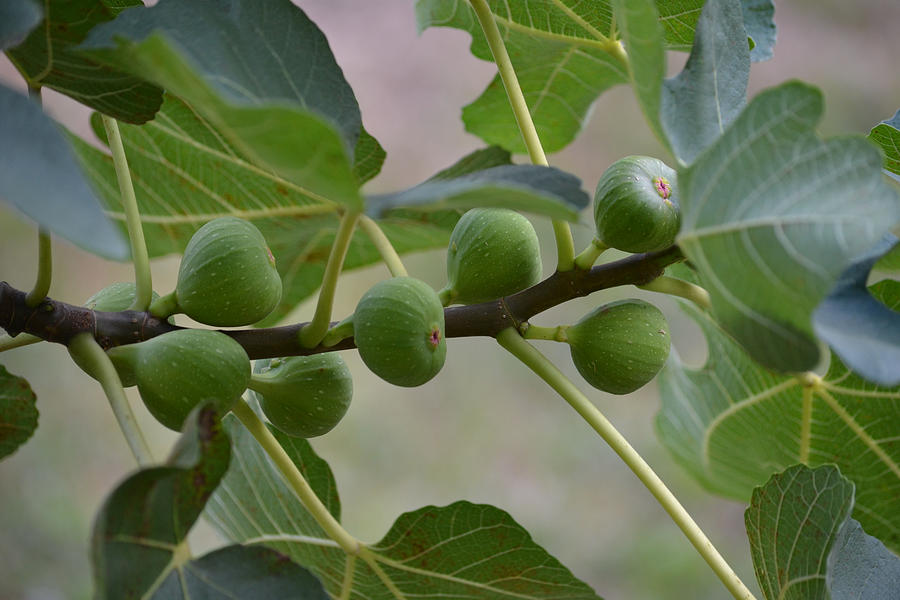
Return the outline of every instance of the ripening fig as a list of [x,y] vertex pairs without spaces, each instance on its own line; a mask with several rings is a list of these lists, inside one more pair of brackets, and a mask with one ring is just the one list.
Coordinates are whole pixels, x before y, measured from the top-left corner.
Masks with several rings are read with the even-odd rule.
[[383,379],[398,386],[413,387],[423,384],[435,376],[443,366],[446,355],[443,306],[435,291],[424,282],[410,277],[396,277],[378,283],[365,293],[359,302],[353,316],[354,336],[361,358],[370,370]]
[[185,419],[194,407],[202,401],[212,401],[220,415],[226,413],[248,386],[251,374],[250,361],[242,346],[225,334],[217,331],[185,329],[170,332],[139,343],[111,348],[108,353],[122,379],[136,382],[141,397],[147,408],[159,422],[173,430],[180,430]]
[[220,217],[204,225],[193,235],[186,248],[180,265],[175,291],[153,303],[149,312],[161,318],[180,311],[199,322],[215,326],[240,326],[252,324],[266,317],[280,301],[282,290],[281,279],[275,267],[275,260],[259,230],[252,223],[233,217]]
[[[136,284],[133,282],[116,282],[98,291],[87,300],[84,305],[88,309],[105,312],[116,312],[128,310],[132,305],[134,301],[136,293]],[[152,299],[155,300],[159,298],[159,294],[152,292]]]
[[541,261],[538,237],[529,220],[513,210],[497,208],[476,208],[468,211],[460,218],[451,235],[447,258],[448,284],[439,294],[444,304],[458,303],[469,304],[489,301],[518,292],[539,282],[541,275]]
[[642,300],[631,299],[610,303],[599,307],[568,328],[566,334],[574,364],[586,381],[596,388],[614,394],[628,394],[648,383],[659,371],[666,361],[670,348],[670,337],[668,325],[663,314],[653,305]]
[[680,215],[676,185],[676,172],[658,159],[642,156],[628,156],[615,162],[605,171],[597,185],[594,200],[594,212],[598,240],[605,246],[632,253],[650,252],[664,249],[672,245],[680,228]]
[[261,361],[251,379],[249,386],[257,395],[261,408],[271,424],[286,434],[297,437],[308,438],[323,435],[335,427],[347,412],[352,398],[353,386],[351,374],[343,358],[335,352],[306,356],[294,356]]

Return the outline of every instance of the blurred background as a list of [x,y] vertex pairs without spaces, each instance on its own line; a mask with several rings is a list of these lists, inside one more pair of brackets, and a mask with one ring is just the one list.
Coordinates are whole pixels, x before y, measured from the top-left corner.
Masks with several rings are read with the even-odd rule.
[[[430,384],[414,389],[392,387],[369,373],[354,352],[345,353],[355,378],[356,394],[348,415],[336,429],[312,444],[333,468],[341,494],[345,527],[365,541],[378,541],[400,513],[429,504],[445,505],[459,499],[493,504],[508,511],[546,549],[606,599],[719,599],[729,595],[638,480],[561,399],[489,339],[450,340],[446,367]],[[11,600],[83,599],[91,596],[88,548],[92,518],[105,496],[135,465],[98,384],[81,374],[60,345],[42,344],[0,354],[0,364],[30,382],[38,397],[41,424],[31,441],[0,465],[0,598]],[[360,103],[366,127],[389,153],[382,174],[366,187],[376,193],[414,185],[482,144],[462,129],[460,109],[479,95],[494,74],[494,66],[469,55],[469,35],[453,29],[430,29],[417,36],[412,0],[295,0],[324,31]],[[899,42],[900,4],[894,0],[798,0],[776,3],[777,42],[774,60],[752,65],[751,92],[795,77],[822,87],[827,102],[822,134],[864,133],[900,108]],[[564,345],[538,341],[541,348],[569,374],[655,468],[746,582],[756,589],[743,523],[743,505],[707,494],[677,466],[655,438],[652,421],[660,403],[654,383],[627,398],[603,394],[580,382]],[[629,88],[617,87],[601,97],[585,130],[571,146],[550,158],[551,164],[578,175],[590,192],[609,163],[630,153],[665,157],[643,121]],[[79,304],[108,283],[131,279],[129,266],[106,262],[56,240],[52,297]],[[669,319],[677,352],[687,361],[700,366],[705,358],[704,340],[670,300],[629,287],[599,293],[552,310],[534,319],[540,325],[570,324],[596,305],[623,297],[641,297],[659,304]],[[0,279],[29,290],[36,271],[36,238],[34,225],[0,205]],[[383,266],[373,266],[342,277],[335,316],[347,316],[367,287],[388,275]],[[45,109],[72,130],[91,140],[87,108],[47,91]],[[444,285],[444,254],[436,251],[406,257],[409,272],[438,288]],[[133,392],[133,406],[159,458],[165,456],[175,435],[153,422]],[[160,294],[173,290],[178,258],[154,261],[154,287]],[[550,223],[534,218],[544,249],[545,273],[550,274],[555,260]],[[192,547],[199,553],[223,542],[203,523],[192,535]],[[0,81],[24,92],[24,85],[6,58],[0,58]],[[584,223],[574,229],[578,249],[590,241],[591,230]],[[310,298],[289,319],[308,320],[315,304]],[[687,54],[669,54],[670,72],[678,72]]]

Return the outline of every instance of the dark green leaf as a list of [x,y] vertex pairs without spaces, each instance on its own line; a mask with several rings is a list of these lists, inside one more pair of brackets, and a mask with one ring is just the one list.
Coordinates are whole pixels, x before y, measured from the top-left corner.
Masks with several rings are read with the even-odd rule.
[[69,96],[86,105],[120,120],[132,123],[143,123],[153,118],[161,103],[162,90],[149,83],[83,55],[75,49],[96,25],[112,20],[124,7],[141,5],[140,0],[121,0],[115,3],[102,0],[54,0],[44,2],[44,21],[18,46],[7,51],[9,57],[32,87],[44,86]]
[[286,556],[268,548],[233,545],[210,553],[202,557],[183,564],[171,571],[165,580],[150,598],[154,600],[230,600],[247,599],[308,600],[328,600],[328,596],[320,582],[308,571],[289,560]]
[[[458,502],[446,507],[427,507],[400,516],[386,536],[367,550],[368,559],[348,556],[324,534],[288,488],[268,458],[240,426],[232,421],[230,427],[235,449],[234,463],[207,508],[207,515],[222,533],[235,542],[266,545],[282,552],[317,575],[333,596],[388,600],[397,598],[370,566],[376,564],[390,583],[406,596],[434,600],[446,598],[499,599],[559,598],[597,600],[597,596],[535,542],[507,513],[490,506]],[[306,440],[284,436],[273,431],[323,502],[335,516],[339,516],[337,494],[329,467],[314,453]]]
[[[232,145],[240,149],[252,164],[273,172],[310,193],[355,208],[362,208],[358,180],[352,169],[352,156],[360,136],[360,114],[355,98],[333,57],[323,34],[290,0],[193,0],[186,2],[163,2],[154,7],[125,10],[115,21],[96,28],[82,47],[91,50],[91,54],[156,82],[186,101]],[[362,152],[367,152],[358,171],[360,179],[375,173],[378,152],[368,140],[363,142]]]
[[854,486],[832,465],[812,469],[800,464],[772,477],[765,486],[755,489],[745,519],[756,574],[765,598],[769,600],[805,600],[815,598],[835,600],[888,600],[900,589],[900,558],[892,554],[876,539],[864,533],[858,522],[848,517],[854,504]]
[[376,139],[369,134],[363,127],[360,132],[360,136],[357,141],[354,153],[354,159],[353,172],[360,184],[361,185],[378,175],[383,165],[386,156],[386,152]]
[[[182,252],[194,232],[207,221],[223,215],[234,215],[251,221],[262,231],[271,248],[284,284],[282,302],[267,322],[280,318],[319,287],[339,219],[336,214],[337,204],[310,192],[279,175],[255,165],[245,153],[227,141],[218,129],[182,100],[168,95],[156,119],[141,127],[122,125],[121,130],[151,256]],[[396,211],[380,224],[399,252],[445,247],[458,215],[443,213],[424,214],[420,212],[403,215]],[[114,219],[124,228],[124,218],[111,158],[77,138],[72,139],[84,167]],[[380,255],[364,234],[357,231],[345,262],[346,270],[380,261]],[[103,128],[95,117],[95,132],[104,140]]]
[[39,24],[42,18],[42,10],[35,0],[5,0],[0,6],[0,50],[5,50],[22,42],[33,28]]
[[773,0],[742,0],[743,19],[747,34],[752,41],[752,48],[750,52],[750,60],[754,62],[761,62],[771,59],[773,55],[773,50],[776,40],[776,27],[774,21],[774,13],[775,9]]
[[879,124],[870,131],[868,138],[880,147],[884,153],[884,168],[888,171],[896,175],[900,175],[900,109],[892,118]]
[[424,211],[431,211],[451,209],[465,209],[482,206],[502,207],[545,215],[555,219],[578,220],[578,211],[589,204],[589,198],[583,190],[579,179],[558,169],[531,165],[507,165],[488,168],[452,179],[433,179],[401,192],[372,196],[367,199],[367,212],[373,216],[385,216],[393,208],[413,208]]
[[797,377],[774,374],[754,363],[741,348],[709,315],[684,302],[681,307],[698,323],[706,336],[709,360],[701,369],[688,368],[674,352],[659,378],[662,407],[656,422],[660,439],[682,465],[708,490],[746,501],[754,487],[761,485],[774,473],[799,462],[815,466],[834,462],[857,487],[856,517],[870,534],[877,536],[894,551],[900,551],[900,511],[896,511],[896,500],[900,492],[900,445],[897,441],[897,424],[900,413],[900,387],[877,386],[850,372],[835,355],[826,374],[822,378],[809,374]]
[[900,384],[900,281],[886,280],[869,289],[866,284],[872,267],[880,257],[897,242],[896,236],[888,234],[874,248],[845,271],[835,287],[813,314],[815,331],[841,358],[845,364],[866,379],[883,385],[894,386]]
[[474,151],[447,168],[442,170],[431,177],[428,181],[454,179],[458,177],[493,167],[508,165],[512,164],[510,152],[498,146],[490,146],[485,148]]
[[616,24],[621,33],[622,38],[628,57],[630,78],[638,101],[651,128],[658,139],[667,145],[667,139],[660,121],[660,111],[663,80],[665,76],[666,64],[664,41],[664,29],[660,22],[654,0],[613,0]]
[[208,405],[195,409],[188,418],[183,432],[166,466],[146,468],[129,477],[114,490],[106,500],[95,521],[92,539],[92,556],[95,586],[99,598],[140,598],[152,594],[169,570],[182,568],[189,558],[181,544],[227,469],[231,453],[229,441],[212,406]]
[[881,176],[881,155],[862,138],[846,137],[822,141],[813,132],[822,112],[821,94],[815,89],[795,81],[763,92],[749,104],[723,135],[688,167],[679,171],[678,180],[681,195],[682,229],[676,241],[700,274],[703,285],[709,290],[716,319],[762,364],[784,371],[803,371],[813,368],[819,360],[819,349],[812,330],[812,312],[829,292],[842,272],[900,219],[900,198]]
[[13,453],[33,435],[38,423],[38,411],[36,405],[36,397],[29,384],[25,379],[10,374],[4,367],[0,364],[0,460]]
[[750,63],[749,52],[745,42],[747,34],[742,24],[740,0],[724,0],[707,3],[698,23],[692,51],[684,70],[676,77],[666,80],[663,86],[661,114],[662,123],[677,158],[684,164],[689,164],[706,148],[716,140],[739,113],[745,102]]
[[121,235],[103,214],[100,206],[76,161],[69,145],[54,122],[44,114],[39,106],[27,98],[5,87],[0,86],[0,159],[0,197],[52,232],[87,250],[108,258],[124,259],[129,255],[128,247]]
[[666,47],[673,50],[689,51],[692,47],[695,31],[705,0],[656,0],[657,9],[665,31]]

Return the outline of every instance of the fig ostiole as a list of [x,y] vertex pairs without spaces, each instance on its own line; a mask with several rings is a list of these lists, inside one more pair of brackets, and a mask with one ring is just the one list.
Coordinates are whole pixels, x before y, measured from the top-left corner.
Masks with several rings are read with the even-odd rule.
[[201,323],[224,327],[249,325],[258,322],[272,312],[281,299],[282,281],[275,267],[275,260],[262,235],[252,223],[233,217],[221,217],[207,223],[193,235],[186,248],[179,268],[176,289],[151,304],[150,312],[159,318],[180,312]]
[[224,333],[208,330],[185,329],[170,332],[139,343],[111,348],[107,352],[125,386],[136,385],[144,404],[152,415],[166,427],[178,431],[191,410],[202,401],[211,401],[220,415],[227,412],[248,386],[251,374],[250,360],[241,345]]
[[468,211],[461,217],[451,234],[447,257],[448,284],[438,294],[444,304],[470,304],[489,301],[521,291],[539,282],[542,270],[539,241],[533,226],[528,219],[513,210],[497,208],[476,208]]
[[335,427],[347,412],[352,399],[353,385],[350,371],[342,357],[333,352],[305,356],[295,356],[258,362],[248,387],[256,393],[261,409],[272,425],[287,434],[296,437],[309,438],[323,435]]
[[396,277],[376,283],[360,300],[353,315],[354,337],[361,358],[369,369],[384,380],[397,386],[412,387],[424,384],[435,376],[443,366],[446,355],[443,306],[436,292],[423,281],[409,277]]
[[652,304],[641,300],[631,299],[610,303],[599,307],[565,330],[565,337],[570,346],[571,355],[576,368],[585,380],[597,389],[614,394],[628,394],[647,384],[659,371],[665,363],[670,350],[670,336],[668,324],[662,312]]
[[603,173],[597,186],[594,198],[594,212],[597,236],[600,243],[608,247],[632,253],[649,252],[661,250],[674,244],[681,223],[676,182],[676,172],[658,159],[644,156],[628,156],[615,162]]

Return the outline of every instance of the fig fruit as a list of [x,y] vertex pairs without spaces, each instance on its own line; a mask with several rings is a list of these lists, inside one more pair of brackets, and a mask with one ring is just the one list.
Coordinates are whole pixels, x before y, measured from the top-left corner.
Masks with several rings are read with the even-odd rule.
[[628,394],[648,383],[659,371],[666,361],[670,348],[670,336],[667,322],[660,310],[653,305],[642,300],[631,299],[610,303],[599,307],[568,328],[566,334],[574,364],[586,381],[596,388],[614,394]]
[[628,156],[613,163],[603,174],[597,186],[594,199],[594,212],[598,240],[605,246],[632,253],[657,251],[672,245],[680,228],[680,215],[676,185],[676,172],[658,159],[642,156]]
[[359,302],[353,316],[354,336],[360,356],[369,369],[383,379],[398,386],[413,387],[423,384],[435,376],[443,366],[446,355],[446,342],[444,334],[444,316],[442,304],[436,292],[424,282],[410,277],[396,277],[378,283],[365,293]]
[[351,402],[353,387],[350,371],[342,357],[334,352],[306,356],[296,356],[260,361],[248,387],[256,393],[261,408],[272,425],[288,435],[305,438],[320,436],[334,428],[347,412]]
[[178,431],[193,408],[202,401],[212,401],[220,415],[227,412],[248,386],[251,374],[250,361],[242,346],[224,333],[207,330],[192,330],[185,329],[170,332],[139,343],[111,348],[107,352],[123,381],[134,381],[146,407],[157,420],[168,428]]
[[[133,282],[116,282],[102,289],[94,294],[85,302],[84,306],[89,309],[104,312],[116,312],[128,310],[133,303],[136,293],[136,284]],[[159,294],[152,292],[152,299],[155,300],[159,298]]]
[[180,311],[198,322],[215,326],[240,326],[252,324],[266,317],[277,305],[281,297],[282,283],[275,266],[275,260],[262,235],[252,223],[233,217],[221,217],[207,223],[193,235],[186,248],[179,269],[175,291],[153,303],[149,311],[159,318]]
[[451,235],[447,258],[448,284],[439,294],[445,304],[456,303],[469,304],[489,301],[518,292],[539,282],[541,275],[541,262],[539,242],[534,228],[528,219],[513,210],[496,208],[476,208],[466,212],[457,223]]

